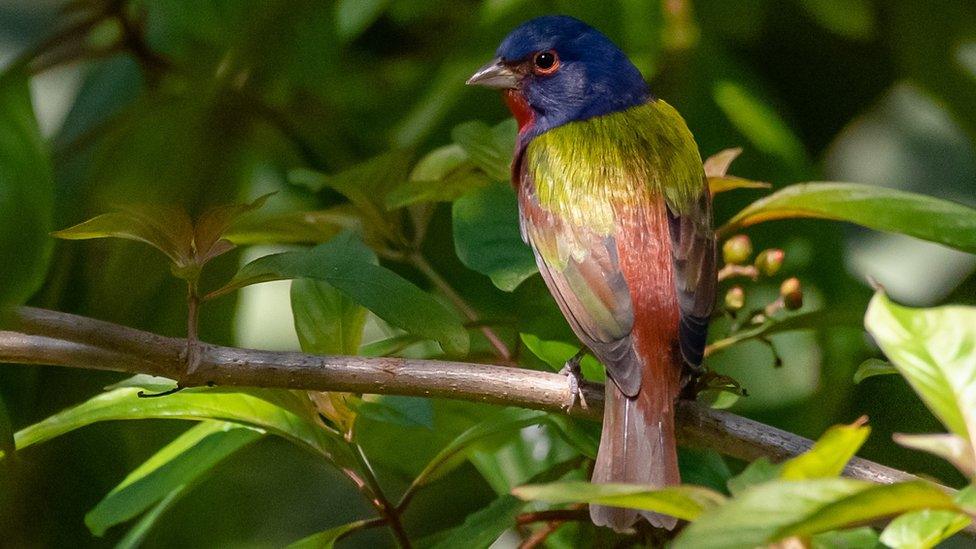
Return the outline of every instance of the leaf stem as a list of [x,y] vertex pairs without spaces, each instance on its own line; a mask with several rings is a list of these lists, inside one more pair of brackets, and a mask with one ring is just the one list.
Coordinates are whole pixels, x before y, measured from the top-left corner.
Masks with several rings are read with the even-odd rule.
[[361,447],[355,443],[350,443],[354,455],[360,466],[369,489],[368,493],[364,491],[370,499],[372,504],[390,528],[399,546],[405,549],[409,549],[411,544],[400,519],[400,509],[393,506],[383,492],[371,465]]
[[[409,263],[415,267],[440,291],[444,294],[469,321],[478,322],[479,316],[472,306],[466,302],[462,296],[456,292],[452,286],[437,272],[422,254],[415,253],[408,256]],[[512,353],[506,344],[495,332],[490,326],[481,326],[480,330],[493,347],[500,358],[506,362],[512,361]]]

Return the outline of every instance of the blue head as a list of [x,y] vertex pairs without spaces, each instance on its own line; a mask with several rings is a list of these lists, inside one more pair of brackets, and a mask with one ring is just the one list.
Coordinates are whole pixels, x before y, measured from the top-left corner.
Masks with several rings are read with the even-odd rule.
[[503,40],[496,53],[497,57],[469,79],[468,83],[488,86],[505,90],[506,101],[518,120],[523,140],[563,124],[626,109],[646,102],[650,96],[647,85],[639,71],[628,59],[624,53],[603,34],[579,20],[566,16],[545,16],[528,21],[514,30]]

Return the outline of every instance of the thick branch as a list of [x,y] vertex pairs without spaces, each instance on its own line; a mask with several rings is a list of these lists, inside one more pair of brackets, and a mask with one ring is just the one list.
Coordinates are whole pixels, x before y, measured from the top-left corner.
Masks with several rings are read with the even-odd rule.
[[[169,338],[89,318],[41,309],[22,307],[13,312],[5,330],[0,332],[0,362],[51,365],[157,375],[182,380],[185,385],[249,386],[448,398],[560,412],[571,397],[564,375],[502,366],[416,359],[310,355],[293,352],[276,352],[233,348],[200,343],[197,369],[185,376],[187,344],[183,339]],[[678,405],[678,438],[682,444],[713,449],[725,455],[749,461],[764,455],[778,461],[810,449],[811,440],[729,413],[711,409],[685,400]],[[919,479],[913,475],[855,457],[844,472],[851,477],[886,483]],[[594,420],[601,419],[604,389],[598,384],[586,383],[583,387],[588,408],[573,407],[571,415]]]

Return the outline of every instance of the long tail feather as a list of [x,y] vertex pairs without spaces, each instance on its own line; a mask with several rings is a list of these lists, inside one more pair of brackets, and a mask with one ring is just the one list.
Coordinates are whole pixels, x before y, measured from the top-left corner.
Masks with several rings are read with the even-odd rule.
[[[646,383],[636,398],[626,397],[611,381],[606,384],[606,399],[602,435],[592,479],[593,483],[624,483],[639,484],[659,488],[679,484],[680,476],[677,460],[674,429],[674,403],[669,382],[659,379],[656,387],[653,382]],[[598,505],[592,505],[589,510],[594,524],[611,527],[618,531],[629,529],[637,519],[639,511]],[[672,517],[649,512],[639,512],[654,526],[672,529],[677,521]]]

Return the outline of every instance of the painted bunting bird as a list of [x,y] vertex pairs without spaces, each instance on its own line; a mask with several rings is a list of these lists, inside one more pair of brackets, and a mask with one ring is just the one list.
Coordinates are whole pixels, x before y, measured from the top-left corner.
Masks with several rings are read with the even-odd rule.
[[[575,18],[548,15],[528,21],[510,33],[497,49],[496,58],[477,71],[467,83],[500,89],[519,126],[511,177],[519,199],[521,233],[534,252],[539,270],[563,314],[582,343],[605,365],[608,377],[602,435],[592,479],[596,483],[621,482],[663,487],[680,483],[676,451],[674,409],[682,384],[701,368],[709,318],[716,298],[715,239],[711,224],[710,196],[698,148],[684,120],[673,107],[652,95],[640,72],[605,35]],[[595,523],[623,531],[637,522],[638,511],[591,505],[590,514]],[[676,519],[652,513],[641,513],[655,526],[673,528]]]

